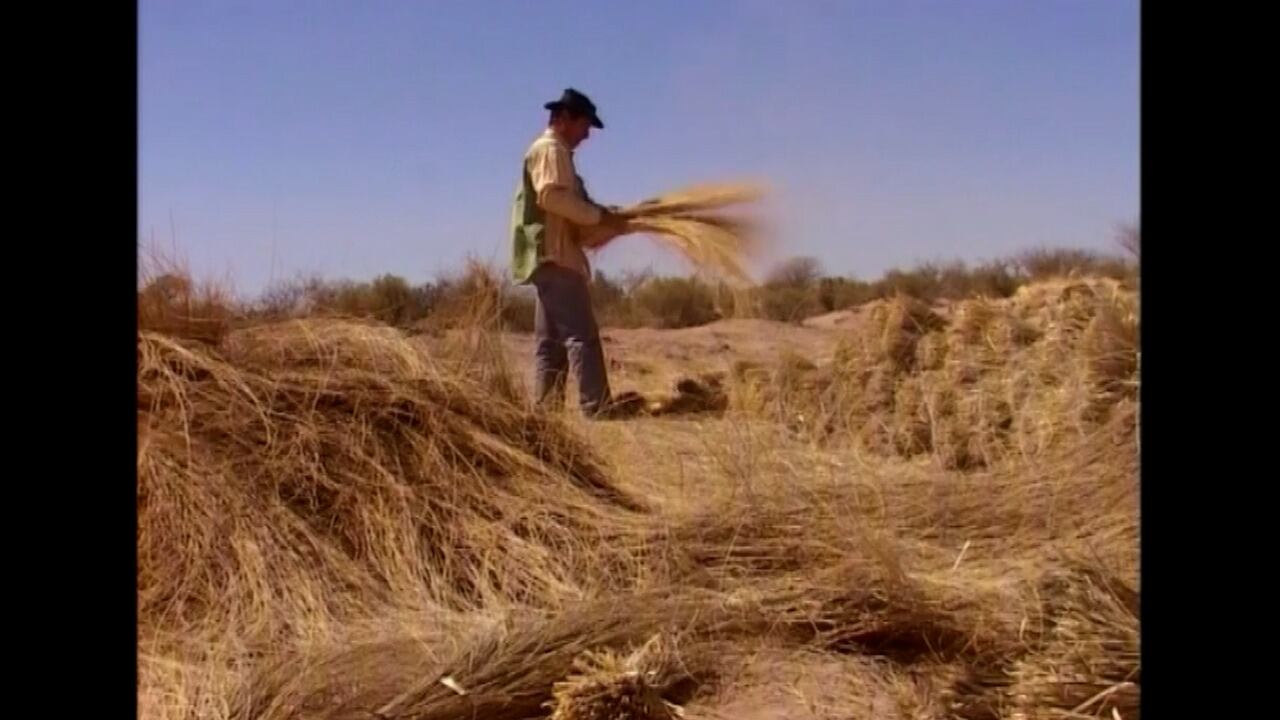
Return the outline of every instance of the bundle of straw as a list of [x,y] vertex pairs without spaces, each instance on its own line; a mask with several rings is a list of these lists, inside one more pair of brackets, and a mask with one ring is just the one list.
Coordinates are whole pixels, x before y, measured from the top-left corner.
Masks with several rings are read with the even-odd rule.
[[645,233],[653,236],[681,254],[698,269],[749,285],[752,281],[745,267],[745,260],[759,248],[759,228],[747,218],[736,217],[713,211],[758,200],[763,196],[763,190],[757,185],[739,184],[707,184],[688,187],[620,210],[618,214],[627,220],[627,232]]

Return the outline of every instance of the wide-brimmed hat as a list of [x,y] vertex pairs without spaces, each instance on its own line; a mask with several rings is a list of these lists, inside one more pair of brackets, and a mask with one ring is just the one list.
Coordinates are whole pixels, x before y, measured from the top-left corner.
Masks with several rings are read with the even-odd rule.
[[586,95],[572,88],[567,88],[559,99],[548,102],[544,106],[547,110],[566,109],[578,114],[590,117],[592,127],[603,129],[604,125],[597,113],[596,107]]

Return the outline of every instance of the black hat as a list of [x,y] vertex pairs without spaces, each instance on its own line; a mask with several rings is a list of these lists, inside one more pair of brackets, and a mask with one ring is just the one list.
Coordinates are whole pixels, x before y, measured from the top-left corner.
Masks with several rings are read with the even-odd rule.
[[572,88],[567,88],[559,99],[547,103],[543,106],[548,110],[567,109],[577,114],[589,117],[593,127],[603,129],[604,125],[598,116],[596,107],[587,96]]

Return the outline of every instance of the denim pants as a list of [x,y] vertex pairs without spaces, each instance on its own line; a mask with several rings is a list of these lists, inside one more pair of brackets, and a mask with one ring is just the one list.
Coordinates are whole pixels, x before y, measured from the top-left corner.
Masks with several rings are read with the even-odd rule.
[[592,310],[587,279],[579,273],[549,262],[539,266],[530,278],[537,291],[535,323],[535,400],[540,407],[559,408],[563,403],[568,369],[571,364],[579,387],[579,403],[583,412],[590,415],[606,409],[611,399],[599,330]]

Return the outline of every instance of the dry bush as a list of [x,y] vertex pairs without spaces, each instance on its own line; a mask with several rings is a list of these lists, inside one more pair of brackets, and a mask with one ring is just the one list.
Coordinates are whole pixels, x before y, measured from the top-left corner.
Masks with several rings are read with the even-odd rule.
[[642,325],[661,328],[680,328],[702,325],[719,318],[712,288],[695,278],[684,278],[673,277],[652,279],[636,288],[631,295],[631,304]]
[[460,273],[443,275],[434,281],[413,285],[401,277],[386,273],[370,281],[328,280],[319,277],[301,278],[277,282],[266,288],[253,304],[250,313],[256,321],[275,321],[305,317],[362,320],[369,320],[404,329],[439,331],[460,327],[470,320],[472,305],[477,293],[498,292],[500,324],[503,329],[522,332],[533,331],[534,297],[530,288],[515,287],[500,278],[504,273],[473,259]]
[[814,257],[794,257],[779,264],[768,273],[765,279],[765,284],[808,288],[816,284],[823,275],[821,262]]
[[1032,281],[1050,280],[1059,278],[1096,276],[1120,280],[1132,276],[1136,268],[1124,259],[1082,249],[1051,248],[1040,248],[1022,253],[1014,259],[1021,271]]
[[763,317],[783,322],[798,323],[807,318],[818,314],[823,310],[816,292],[813,288],[801,286],[768,284],[758,288],[756,292]]
[[317,277],[304,277],[276,282],[265,289],[254,304],[254,314],[258,320],[279,320],[303,317],[318,317],[368,319],[398,327],[408,327],[428,314],[439,301],[439,289],[429,283],[415,287],[398,275],[384,274],[370,281],[328,280]]
[[505,274],[497,267],[473,258],[468,260],[462,272],[438,280],[439,296],[431,313],[416,325],[418,328],[438,331],[471,328],[478,322],[487,330],[506,330],[520,332],[533,332],[535,297],[532,288],[512,286],[505,278]]
[[1117,235],[1117,244],[1136,262],[1140,261],[1140,227],[1136,224],[1122,224],[1118,230]]

